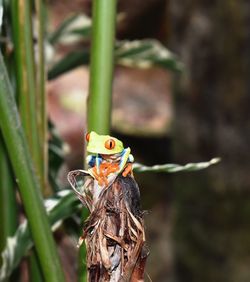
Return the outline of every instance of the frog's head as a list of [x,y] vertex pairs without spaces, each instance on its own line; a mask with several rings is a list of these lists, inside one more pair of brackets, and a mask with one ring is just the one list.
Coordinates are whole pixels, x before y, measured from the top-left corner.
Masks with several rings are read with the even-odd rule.
[[123,143],[119,140],[116,138],[112,137],[108,135],[100,135],[93,131],[92,131],[86,135],[86,139],[88,143],[87,146],[87,152],[94,154],[103,154],[110,155],[120,153],[124,150]]

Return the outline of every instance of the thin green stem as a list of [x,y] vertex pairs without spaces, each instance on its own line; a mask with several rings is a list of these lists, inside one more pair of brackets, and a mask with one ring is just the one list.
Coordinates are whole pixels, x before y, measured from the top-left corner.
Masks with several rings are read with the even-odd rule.
[[31,254],[30,255],[28,259],[29,267],[29,280],[33,282],[40,282],[44,281],[43,274],[42,276],[41,270],[35,250],[33,249]]
[[32,164],[33,164],[28,147],[22,126],[21,125],[16,105],[14,99],[11,86],[3,59],[0,53],[0,124],[7,149],[17,181],[27,217],[30,225],[32,235],[35,245],[41,266],[46,281],[60,282],[64,281],[64,278],[56,248],[52,235],[47,215],[43,204],[40,186]]
[[[78,281],[81,282],[85,282],[87,281],[87,277],[86,262],[86,248],[85,244],[82,244],[79,250],[79,260],[78,277]],[[88,209],[83,209],[82,213],[81,214],[82,218],[87,218],[89,214],[87,210]],[[81,233],[80,235],[82,235]]]
[[88,130],[94,130],[100,134],[109,133],[110,129],[111,115],[111,104],[112,90],[113,70],[114,60],[113,56],[114,50],[115,24],[117,0],[95,0],[93,4],[93,27],[92,34],[91,59],[90,84],[88,104]]
[[41,173],[43,165],[41,158],[41,153],[39,139],[38,123],[36,111],[37,111],[36,106],[36,79],[33,44],[32,24],[30,0],[12,0],[12,18],[13,24],[14,46],[17,75],[17,91],[19,102],[21,118],[27,138],[32,157],[35,163],[35,167],[39,177],[40,182],[42,178]]
[[48,157],[47,134],[47,109],[45,85],[46,78],[45,67],[44,42],[44,5],[42,0],[35,0],[35,7],[37,19],[38,35],[37,33],[38,45],[38,52],[36,78],[37,102],[37,110],[36,112],[37,116],[39,137],[41,146],[41,159],[42,159],[40,168],[41,170],[41,179],[43,190],[45,193],[47,185],[48,163]]

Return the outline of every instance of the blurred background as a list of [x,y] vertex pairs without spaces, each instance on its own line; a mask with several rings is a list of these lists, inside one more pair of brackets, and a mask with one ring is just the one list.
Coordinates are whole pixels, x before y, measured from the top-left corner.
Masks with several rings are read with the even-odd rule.
[[[112,134],[122,140],[125,146],[130,146],[136,161],[148,165],[170,163],[206,162],[214,157],[221,157],[220,163],[205,170],[196,172],[162,173],[144,173],[135,175],[141,191],[142,207],[145,212],[147,242],[150,252],[147,264],[147,281],[168,282],[250,282],[250,175],[249,171],[250,159],[250,51],[250,2],[245,0],[196,1],[192,0],[118,0],[116,57],[120,60],[115,69],[113,88]],[[48,0],[46,4],[46,23],[47,41],[45,42],[48,78],[46,89],[48,96],[48,109],[51,131],[54,135],[49,138],[63,150],[60,158],[50,150],[50,162],[59,174],[50,171],[50,182],[53,178],[60,189],[68,187],[66,176],[68,171],[82,168],[84,155],[84,132],[86,128],[86,104],[88,92],[90,32],[92,0],[74,0],[68,1]],[[75,216],[65,221],[66,228],[55,233],[68,282],[77,280],[77,235],[83,223]],[[124,40],[133,43],[137,50],[132,60],[126,52]],[[21,265],[23,281],[27,280],[27,269],[25,263]],[[11,58],[11,46],[6,45],[5,56]],[[33,42],[36,49],[37,36],[34,32]],[[4,31],[8,34],[8,24]],[[167,63],[163,59],[169,56]]]
[[[230,1],[130,0],[120,0],[118,5],[119,17],[117,28],[117,39],[129,40],[155,38],[177,55],[185,70],[180,75],[155,66],[145,69],[120,66],[115,68],[112,125],[114,135],[120,138],[131,147],[136,160],[148,165],[173,162],[182,164],[188,162],[205,161],[217,156],[223,158],[220,164],[201,172],[169,174],[149,174],[136,175],[141,191],[143,209],[149,211],[146,216],[147,236],[150,253],[147,265],[147,272],[153,281],[201,281],[205,282],[218,281],[250,281],[250,228],[249,173],[250,155],[249,151],[250,135],[250,92],[250,51],[250,3],[246,1]],[[89,68],[85,66],[76,69],[49,82],[49,114],[59,133],[69,146],[65,170],[81,167],[83,147],[82,146],[85,114],[82,110],[88,89],[88,80]],[[84,0],[60,1],[49,1],[49,24],[52,31],[68,16],[76,12],[81,12],[91,17],[91,1]],[[61,45],[56,54],[67,52],[67,47]],[[77,49],[82,46],[70,46]]]

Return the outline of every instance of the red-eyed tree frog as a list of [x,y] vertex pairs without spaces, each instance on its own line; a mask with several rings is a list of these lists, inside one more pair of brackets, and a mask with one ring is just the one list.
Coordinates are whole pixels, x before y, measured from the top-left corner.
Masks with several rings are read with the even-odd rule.
[[89,171],[92,175],[98,182],[100,186],[108,184],[108,177],[110,174],[114,174],[118,175],[120,172],[125,177],[130,173],[132,173],[132,162],[134,161],[130,148],[124,148],[123,143],[116,138],[112,137],[108,135],[100,135],[93,131],[86,135],[87,145],[87,151],[89,154],[87,157],[87,163],[90,167]]

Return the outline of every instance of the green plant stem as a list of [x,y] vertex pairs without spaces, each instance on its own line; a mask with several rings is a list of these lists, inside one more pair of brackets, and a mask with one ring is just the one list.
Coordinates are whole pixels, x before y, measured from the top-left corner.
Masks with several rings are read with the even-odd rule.
[[22,122],[31,152],[32,157],[35,163],[35,167],[39,177],[39,181],[42,183],[41,171],[43,166],[41,157],[41,153],[39,139],[38,122],[37,117],[36,84],[36,76],[34,58],[32,24],[30,0],[11,0],[12,8],[12,19],[13,25],[14,45],[17,76],[17,95],[19,102],[20,111]]
[[[93,27],[92,31],[91,54],[90,79],[89,95],[87,109],[88,109],[87,116],[88,123],[87,126],[89,131],[93,130],[100,134],[106,134],[110,133],[111,115],[112,87],[114,63],[114,51],[115,29],[117,0],[95,0],[93,3]],[[83,263],[86,259],[86,249],[82,246],[80,250],[79,261],[79,282],[86,282],[86,271]],[[82,216],[85,216],[83,211]]]
[[[79,282],[86,282],[87,280],[87,276],[86,263],[86,248],[85,244],[83,244],[80,246],[79,253],[79,265],[78,272]],[[87,218],[89,214],[88,210],[84,208],[82,212],[81,213],[81,217],[83,218]],[[80,236],[82,235],[81,233]]]
[[10,167],[3,142],[2,138],[0,136],[0,177],[1,181],[0,186],[0,223],[1,221],[0,228],[0,253],[2,250],[5,245],[7,236],[11,236],[15,233],[17,226],[17,216],[15,196],[15,192],[13,178],[11,172]]
[[34,248],[28,259],[29,267],[29,280],[32,282],[40,282],[44,281],[44,279],[41,272],[41,268],[38,262],[38,259],[35,251]]
[[[34,162],[36,171],[41,185],[41,188],[44,192],[46,188],[44,152],[43,148],[45,145],[45,128],[43,120],[44,120],[44,81],[43,47],[41,51],[41,44],[43,44],[41,36],[41,24],[39,16],[37,19],[38,27],[38,42],[37,71],[35,67],[35,63],[33,41],[32,14],[31,11],[31,0],[13,0],[12,16],[15,15],[13,18],[14,40],[16,66],[17,70],[17,92],[22,122],[27,137],[32,158]],[[40,275],[39,264],[34,253],[32,253],[30,259],[31,263],[30,268],[35,267],[30,273],[30,276],[34,275],[33,281]],[[36,8],[40,9],[42,7],[35,5]]]
[[112,82],[113,78],[114,56],[113,57],[114,49],[115,23],[116,17],[116,12],[117,0],[95,0],[93,3],[93,28],[92,33],[91,54],[90,85],[88,103],[88,111],[87,115],[88,123],[88,130],[94,130],[100,134],[104,134],[109,133],[110,129],[111,115]]
[[46,281],[60,282],[64,281],[64,277],[57,252],[44,206],[42,200],[41,191],[37,177],[34,171],[33,163],[30,154],[22,126],[21,125],[11,86],[3,59],[0,53],[0,125],[2,130],[3,136],[8,152],[17,181],[27,217],[28,218],[32,234],[42,270]]
[[38,58],[36,75],[37,75],[36,79],[37,101],[37,112],[36,110],[38,125],[38,129],[41,148],[41,153],[40,151],[42,161],[40,167],[41,180],[44,193],[47,189],[48,161],[48,157],[47,134],[47,109],[45,85],[46,78],[45,67],[44,44],[44,6],[42,0],[35,0],[35,7],[37,19],[38,31]]

